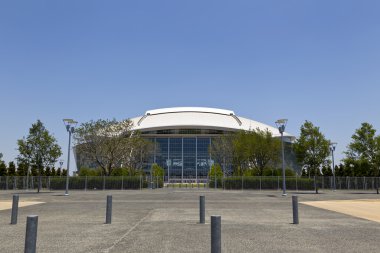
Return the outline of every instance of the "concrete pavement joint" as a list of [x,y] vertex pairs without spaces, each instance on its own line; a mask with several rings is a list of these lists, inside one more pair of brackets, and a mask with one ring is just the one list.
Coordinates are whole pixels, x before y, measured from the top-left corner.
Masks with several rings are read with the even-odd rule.
[[141,219],[131,228],[123,235],[112,244],[112,246],[104,250],[103,249],[103,253],[109,253],[110,249],[111,250],[126,237],[138,226],[155,210],[153,209],[148,212],[148,214]]

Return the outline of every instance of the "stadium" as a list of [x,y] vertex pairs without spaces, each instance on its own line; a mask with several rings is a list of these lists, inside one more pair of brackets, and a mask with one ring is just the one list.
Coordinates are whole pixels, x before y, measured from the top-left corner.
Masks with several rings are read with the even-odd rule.
[[[217,162],[210,155],[209,148],[214,138],[226,134],[243,130],[253,130],[257,129],[270,131],[275,138],[279,138],[281,136],[277,128],[253,120],[238,116],[233,111],[221,109],[198,107],[176,107],[172,108],[157,109],[148,111],[142,116],[136,117],[131,119],[133,123],[133,130],[139,131],[143,137],[154,143],[156,148],[150,158],[147,162],[145,167],[148,171],[151,164],[156,163],[165,169],[165,180],[168,181],[190,179],[200,179],[206,177],[213,163]],[[287,166],[294,167],[294,158],[287,148],[286,159]],[[296,138],[292,135],[284,132],[284,141],[287,147]]]

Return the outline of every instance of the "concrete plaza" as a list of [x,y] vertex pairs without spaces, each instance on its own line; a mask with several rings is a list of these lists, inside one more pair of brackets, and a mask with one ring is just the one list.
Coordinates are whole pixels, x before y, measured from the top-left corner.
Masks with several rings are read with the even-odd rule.
[[[0,201],[12,201],[12,194],[19,193],[20,201],[45,202],[41,204],[19,207],[18,225],[10,225],[10,209],[0,211],[0,252],[23,252],[25,236],[26,216],[34,214],[39,216],[37,252],[206,252],[210,252],[210,215],[222,215],[222,252],[378,252],[380,247],[380,223],[359,218],[345,214],[300,204],[299,209],[300,225],[292,225],[291,195],[295,194],[299,195],[299,201],[379,199],[379,195],[369,191],[356,192],[352,191],[324,191],[317,195],[310,192],[288,192],[288,197],[281,197],[281,191],[231,191],[200,189],[151,189],[128,191],[70,191],[70,196],[63,196],[63,191],[39,193],[31,192],[0,191]],[[113,209],[112,224],[105,225],[106,195],[113,195]],[[206,225],[199,224],[199,195],[206,195]]]

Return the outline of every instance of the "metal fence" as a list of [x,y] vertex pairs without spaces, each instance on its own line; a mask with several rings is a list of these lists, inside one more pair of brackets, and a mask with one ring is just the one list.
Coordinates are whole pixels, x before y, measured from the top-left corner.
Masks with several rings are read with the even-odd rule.
[[[154,178],[154,181],[149,177],[136,176],[130,177],[123,176],[117,177],[108,176],[94,177],[87,176],[83,177],[76,176],[74,177],[69,177],[69,189],[74,190],[115,190],[140,189],[150,187],[163,187],[163,180],[159,178]],[[0,178],[0,190],[32,190],[37,189],[40,184],[40,189],[55,190],[64,190],[66,187],[66,177],[50,177],[40,176],[18,177],[4,176]]]
[[[375,190],[379,187],[380,179],[379,177],[335,177],[335,188],[334,185],[334,177],[321,176],[319,177],[301,177],[296,176],[292,177],[286,177],[286,189],[291,190],[331,190]],[[260,176],[247,177],[241,176],[243,177],[225,177],[217,178],[216,183],[213,177],[209,179],[209,187],[215,188],[232,189],[270,190],[282,190],[282,176],[275,177],[267,176],[260,177]]]
[[[272,177],[262,177],[258,176],[246,177],[242,176],[220,177],[201,178],[187,178],[183,180],[172,178],[168,181],[167,177],[133,176],[103,176],[99,177],[91,176],[86,176],[82,177],[77,176],[73,177],[69,177],[69,190],[119,190],[153,188],[213,188],[229,190],[282,190],[282,177],[278,176]],[[26,176],[24,177],[0,176],[0,190],[31,190],[38,189],[39,184],[41,190],[64,190],[66,186],[66,177]],[[334,190],[334,177],[297,177],[286,177],[286,188],[289,190]],[[335,190],[377,190],[380,184],[380,177],[335,177]]]

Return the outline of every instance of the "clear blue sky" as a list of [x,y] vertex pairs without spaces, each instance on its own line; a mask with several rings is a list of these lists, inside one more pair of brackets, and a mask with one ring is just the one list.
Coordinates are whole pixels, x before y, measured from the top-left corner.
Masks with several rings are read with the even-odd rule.
[[56,137],[64,152],[63,159],[67,157],[68,135],[62,122],[62,118],[73,118],[81,122],[101,118],[122,119],[141,115],[148,109],[177,106],[201,106],[231,109],[239,115],[272,125],[277,118],[289,118],[287,132],[298,135],[301,124],[306,120],[313,121],[329,139],[338,142],[337,155],[339,160],[356,128],[365,120],[380,129],[379,97],[380,89],[380,1],[321,0],[295,1],[288,0],[238,1],[196,1],[147,1],[68,1],[29,1],[5,0],[0,2],[0,150],[8,163],[18,155],[16,141],[26,135],[32,123],[39,118]]

